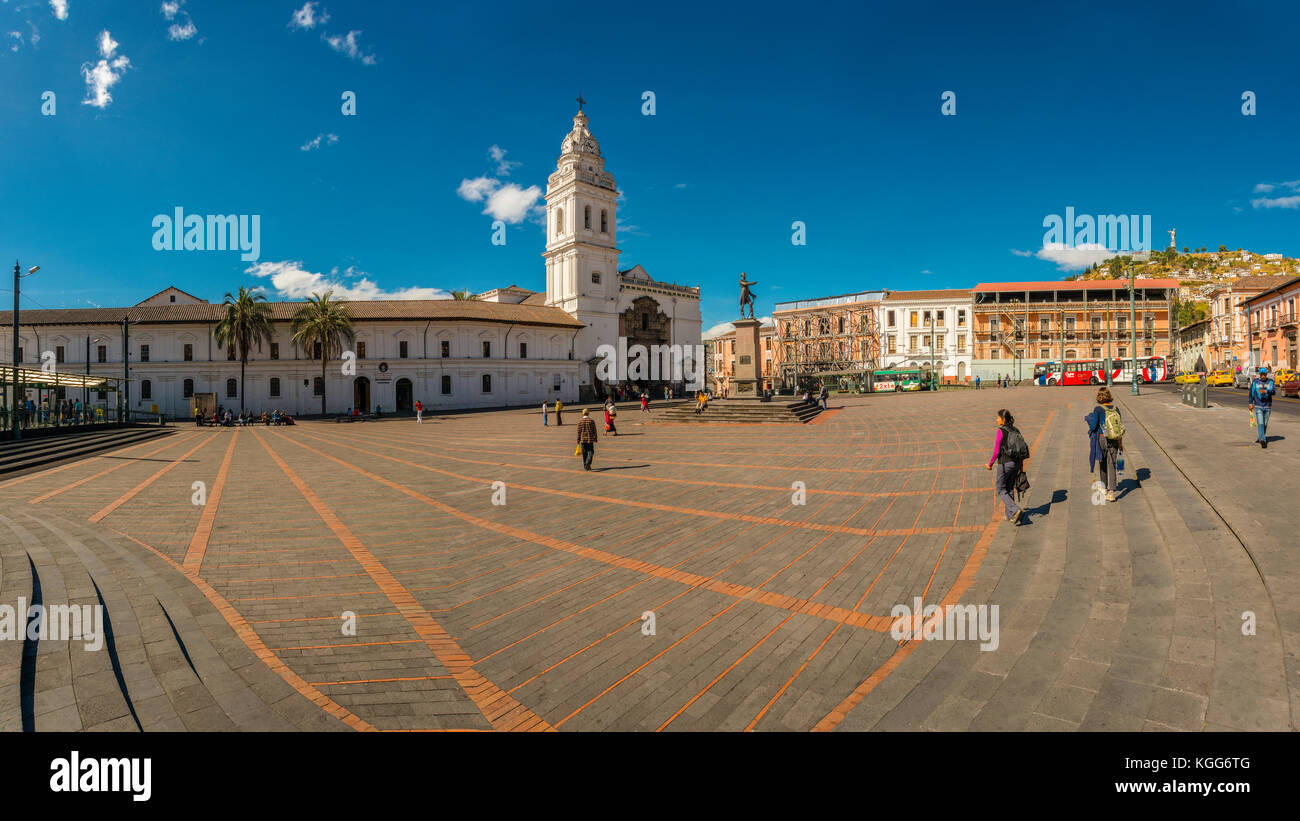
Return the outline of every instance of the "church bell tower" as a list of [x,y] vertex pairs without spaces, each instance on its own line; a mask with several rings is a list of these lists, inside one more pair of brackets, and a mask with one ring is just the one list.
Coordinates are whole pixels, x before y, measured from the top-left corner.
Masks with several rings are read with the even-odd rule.
[[587,115],[581,110],[585,101],[579,96],[579,112],[574,116],[572,129],[563,140],[556,171],[550,175],[546,192],[546,246],[543,254],[546,264],[546,304],[560,308],[590,325],[600,335],[607,320],[602,315],[614,316],[619,294],[618,269],[618,250],[616,244],[616,209],[617,191],[613,176],[604,169],[605,161],[598,143],[589,130]]

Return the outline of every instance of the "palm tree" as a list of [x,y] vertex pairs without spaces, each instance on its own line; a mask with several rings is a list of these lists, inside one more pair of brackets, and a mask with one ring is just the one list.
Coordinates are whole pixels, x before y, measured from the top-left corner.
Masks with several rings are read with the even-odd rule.
[[325,375],[327,362],[332,356],[341,355],[344,340],[349,344],[355,343],[355,336],[351,316],[345,304],[332,298],[332,290],[328,290],[323,294],[313,294],[293,317],[291,328],[293,341],[301,345],[315,357],[315,348],[319,345],[322,373],[321,414],[326,415]]
[[274,337],[270,306],[266,302],[266,297],[241,286],[236,297],[227,291],[223,303],[225,313],[214,329],[214,338],[220,346],[237,351],[241,365],[240,390],[241,414],[244,409],[244,378],[251,347],[255,344],[260,353],[264,341],[269,345]]
[[452,291],[452,298],[455,300],[469,300],[471,301],[479,299],[476,295],[467,290]]

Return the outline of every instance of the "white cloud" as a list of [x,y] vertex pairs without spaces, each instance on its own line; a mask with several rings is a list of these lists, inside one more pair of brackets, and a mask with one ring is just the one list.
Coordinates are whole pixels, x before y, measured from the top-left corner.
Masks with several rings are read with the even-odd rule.
[[483,213],[510,224],[518,224],[535,211],[541,210],[538,203],[543,191],[537,186],[523,187],[515,183],[502,184],[499,180],[489,177],[483,176],[473,179],[463,179],[457,190],[457,195],[469,202],[485,202]]
[[197,29],[192,20],[187,19],[184,24],[172,24],[168,29],[168,40],[181,41],[190,39],[197,33]]
[[1019,250],[1014,248],[1010,249],[1012,254],[1017,256],[1024,257],[1032,257],[1034,254],[1034,252],[1030,250]]
[[1259,183],[1253,188],[1253,193],[1271,193],[1275,187],[1273,184],[1263,183]]
[[67,19],[69,13],[68,0],[49,0],[49,4],[56,19],[61,21]]
[[362,32],[358,30],[353,30],[344,35],[328,35],[322,34],[322,39],[335,51],[344,54],[352,59],[358,60],[366,65],[374,65],[377,61],[373,54],[363,54],[357,38]]
[[197,29],[188,12],[184,11],[181,7],[185,5],[186,0],[164,0],[160,6],[160,12],[167,21],[177,20],[168,29],[167,39],[174,41],[182,41],[192,39],[197,33]]
[[674,187],[678,189],[684,189],[688,186],[687,185],[686,183],[677,183]]
[[111,87],[118,83],[125,71],[130,67],[129,60],[125,55],[115,55],[118,43],[113,41],[108,30],[103,30],[99,36],[99,50],[102,58],[95,64],[85,63],[82,67],[82,72],[87,88],[87,97],[82,103],[104,110],[112,102]]
[[[730,321],[725,321],[714,326],[708,329],[701,334],[701,338],[707,340],[728,334],[734,330],[734,324]],[[774,319],[770,316],[758,317],[762,327],[774,327]]]
[[1300,208],[1300,196],[1287,196],[1289,197],[1267,198],[1259,198],[1251,200],[1251,206],[1257,209],[1261,208],[1268,209],[1278,208],[1289,209],[1295,209]]
[[513,168],[518,167],[523,163],[515,161],[510,161],[505,159],[507,151],[494,144],[488,150],[489,155],[493,161],[497,163],[496,173],[501,176],[508,176]]
[[294,11],[289,24],[289,28],[302,29],[311,29],[326,22],[330,19],[328,14],[324,9],[320,10],[319,17],[317,13],[318,2],[306,2],[303,7]]
[[1052,243],[1046,245],[1035,253],[1034,257],[1055,263],[1060,271],[1080,270],[1095,263],[1099,263],[1116,255],[1115,252],[1098,243],[1087,243],[1075,246],[1066,246],[1061,243]]
[[338,137],[334,134],[319,134],[299,148],[300,150],[306,152],[314,150],[320,147],[323,141],[328,145],[332,145],[338,142]]
[[[314,294],[332,290],[338,299],[362,301],[379,300],[449,299],[451,293],[442,289],[422,287],[412,287],[389,291],[383,290],[364,273],[351,267],[341,272],[336,267],[327,274],[306,271],[301,261],[281,261],[277,262],[259,262],[249,267],[245,272],[261,278],[270,278],[270,284],[281,298],[292,299],[304,299]],[[346,284],[344,280],[355,280],[354,284]]]
[[20,32],[16,31],[7,32],[9,37],[14,38],[14,42],[11,48],[11,52],[17,52],[20,46],[23,42],[23,38]]
[[111,33],[107,30],[102,30],[99,36],[99,48],[100,56],[104,58],[111,58],[120,44],[111,38]]

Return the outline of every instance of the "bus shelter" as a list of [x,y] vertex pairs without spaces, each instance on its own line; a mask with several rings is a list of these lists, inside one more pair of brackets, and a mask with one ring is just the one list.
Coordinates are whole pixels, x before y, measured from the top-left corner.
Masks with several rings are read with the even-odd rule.
[[7,431],[14,428],[57,427],[92,424],[116,424],[123,419],[121,388],[124,378],[21,367],[0,366],[0,382],[4,383],[0,398],[0,428]]

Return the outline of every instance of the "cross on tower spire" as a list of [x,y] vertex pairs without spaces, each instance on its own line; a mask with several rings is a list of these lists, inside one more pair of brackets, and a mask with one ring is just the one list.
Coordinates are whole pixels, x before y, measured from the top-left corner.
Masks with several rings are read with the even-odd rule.
[[576,100],[579,105],[579,111],[582,112],[582,107],[586,102],[582,96],[580,92]]

